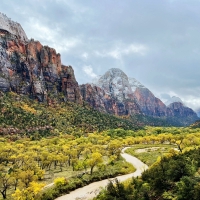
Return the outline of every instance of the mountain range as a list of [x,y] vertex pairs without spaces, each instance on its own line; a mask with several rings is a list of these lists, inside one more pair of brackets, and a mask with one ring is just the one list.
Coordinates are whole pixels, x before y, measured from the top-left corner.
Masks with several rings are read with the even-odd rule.
[[150,90],[135,79],[126,75],[122,70],[115,68],[108,70],[104,75],[100,76],[90,83],[79,85],[75,77],[73,68],[70,66],[61,65],[61,55],[54,49],[47,46],[43,46],[39,41],[29,40],[20,24],[16,22],[14,22],[4,14],[0,13],[0,91],[7,92],[11,91],[22,95],[26,95],[33,99],[36,99],[40,102],[46,102],[50,105],[57,100],[74,102],[81,105],[85,102],[98,111],[122,117],[130,118],[134,116],[150,117],[156,121],[157,119],[167,121],[168,125],[172,125],[185,126],[190,124],[199,119],[196,114],[192,109],[185,106],[179,98],[173,98],[173,100],[165,105],[159,98],[155,97],[153,93]]
[[138,114],[157,118],[158,117],[162,119],[174,119],[179,120],[181,124],[186,125],[198,119],[197,115],[192,109],[185,106],[179,97],[173,97],[170,102],[166,105],[158,98],[154,96],[152,92],[138,81],[136,79],[128,77],[122,70],[116,68],[112,68],[103,75],[98,77],[93,83],[80,85],[80,89],[83,100],[88,102],[91,106],[100,111],[103,111],[112,114],[121,116],[125,115],[129,116],[131,115]]

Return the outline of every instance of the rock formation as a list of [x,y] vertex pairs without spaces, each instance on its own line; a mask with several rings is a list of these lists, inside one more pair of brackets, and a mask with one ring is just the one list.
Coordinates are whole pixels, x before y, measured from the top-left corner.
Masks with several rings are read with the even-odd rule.
[[65,100],[68,100],[73,102],[82,103],[82,99],[78,85],[74,75],[74,72],[71,66],[67,66],[61,65],[61,57],[59,53],[56,53],[56,50],[47,46],[43,46],[39,41],[28,40],[26,35],[22,28],[19,24],[12,21],[4,15],[0,13],[0,90],[5,92],[9,91],[13,91],[20,94],[25,94],[38,99],[38,101],[50,101],[53,97],[60,96]]
[[178,117],[185,117],[192,118],[197,116],[197,115],[192,109],[187,107],[182,104],[184,103],[178,102],[173,102],[175,103],[171,103],[168,107],[169,108],[173,111],[173,116]]
[[155,97],[151,91],[149,89],[145,88],[136,88],[135,92],[133,93],[135,97],[136,98],[138,103],[141,110],[145,115],[158,117],[162,117],[171,115],[172,113],[160,99]]
[[[117,115],[144,114],[152,116],[166,116],[168,111],[168,110],[164,103],[153,95],[149,90],[134,78],[130,78],[121,70],[116,68],[112,68],[92,84],[81,85],[80,88],[83,99],[89,103],[90,105],[99,110],[103,110],[110,113]],[[100,105],[96,102],[100,102],[101,108],[98,106]],[[106,108],[106,105],[110,105]]]
[[132,99],[125,101],[120,101],[112,95],[101,88],[93,84],[82,84],[84,85],[80,85],[80,89],[83,100],[84,100],[89,103],[89,105],[98,110],[102,112],[106,112],[107,113],[116,115],[120,116],[134,114],[139,114],[141,113],[139,108],[135,100],[133,99]]
[[[174,102],[167,107],[159,98],[155,97],[151,91],[135,79],[128,77],[121,69],[112,68],[93,82],[92,84],[84,84],[80,86],[80,90],[84,101],[86,101],[94,108],[101,111],[116,115],[121,115],[142,114],[148,116],[154,117],[169,118],[179,118],[183,121],[182,124],[190,123],[198,119],[196,113],[191,109],[183,105],[181,100],[179,98],[179,102]],[[186,123],[183,123],[185,119]]]
[[[80,86],[80,88],[83,99],[96,109],[100,111],[104,111],[108,113],[117,115],[121,116],[124,115],[138,114],[142,113],[135,98],[132,89],[136,87],[136,85],[139,87],[143,87],[140,83],[135,80],[131,79],[131,85],[129,79],[125,73],[119,69],[115,68],[111,69],[98,79],[95,83],[91,84],[84,84]],[[132,83],[135,81],[135,84]]]
[[0,13],[0,35],[5,35],[6,33],[7,37],[10,37],[14,39],[18,39],[25,42],[28,42],[28,39],[24,31],[19,23],[13,21],[4,14],[2,13]]

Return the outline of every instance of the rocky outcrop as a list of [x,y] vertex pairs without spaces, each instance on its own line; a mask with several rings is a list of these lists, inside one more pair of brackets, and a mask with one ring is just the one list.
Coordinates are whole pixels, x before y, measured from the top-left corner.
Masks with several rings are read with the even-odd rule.
[[135,92],[134,91],[134,96],[135,96],[142,112],[146,115],[155,117],[176,118],[182,121],[181,123],[185,125],[187,125],[194,122],[194,121],[198,120],[198,116],[197,115],[192,109],[187,107],[183,104],[181,99],[177,97],[172,98],[173,102],[174,103],[171,103],[167,106],[158,98],[155,97],[151,91],[150,91],[146,88],[137,88]]
[[[133,95],[132,89],[137,85],[141,87],[143,87],[140,83],[135,80],[131,79],[131,81],[123,71],[119,69],[115,68],[114,68],[112,69],[111,69],[102,76],[99,77],[93,84],[89,84],[81,85],[80,88],[83,99],[84,100],[88,102],[91,106],[100,111],[102,111],[106,112],[110,114],[119,115],[119,116],[135,114],[141,114],[141,111]],[[132,83],[131,85],[130,82]]]
[[130,99],[126,101],[121,101],[116,98],[112,95],[101,88],[93,84],[82,84],[84,85],[80,85],[80,89],[83,100],[89,103],[89,105],[98,110],[102,112],[104,112],[115,115],[121,116],[135,114],[139,114],[141,113],[139,108],[135,100],[133,98],[132,100]]
[[5,33],[7,37],[12,37],[14,39],[18,39],[25,42],[28,42],[28,39],[23,29],[19,23],[13,21],[4,14],[2,13],[0,13],[0,35],[5,35]]
[[73,102],[75,102],[81,104],[82,104],[82,98],[79,87],[78,82],[76,81],[73,68],[70,66],[66,66],[62,65],[61,68],[60,74],[59,75],[59,79],[61,91],[66,99],[64,99]]
[[107,71],[104,75],[100,76],[99,79],[95,80],[94,84],[103,89],[106,93],[111,95],[111,96],[116,98],[121,102],[128,99],[135,99],[134,94],[133,94],[137,87],[138,88],[145,88],[140,82],[133,78],[128,77],[123,71],[117,68],[111,68],[111,69]]
[[82,96],[81,98],[79,87],[74,75],[74,72],[71,66],[67,66],[61,65],[61,58],[60,54],[56,52],[56,50],[47,46],[43,46],[39,41],[28,40],[26,34],[18,23],[13,22],[8,18],[4,15],[0,14],[0,85],[0,90],[5,92],[9,91],[13,91],[19,94],[25,94],[30,96],[30,97],[38,99],[38,101],[46,101],[51,102],[52,98],[57,97],[74,102],[82,103]]
[[135,98],[136,98],[140,108],[143,113],[149,116],[154,116],[159,117],[168,116],[172,114],[172,113],[160,99],[156,98],[150,90],[146,88],[136,88],[135,92],[134,93]]

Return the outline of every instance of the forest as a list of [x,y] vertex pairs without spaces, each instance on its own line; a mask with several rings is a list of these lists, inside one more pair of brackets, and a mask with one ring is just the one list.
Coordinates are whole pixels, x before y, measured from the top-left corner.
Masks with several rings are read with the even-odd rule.
[[[64,102],[59,104],[55,102],[54,106],[49,106],[12,93],[9,93],[5,95],[1,95],[0,110],[1,108],[0,127],[0,187],[1,199],[26,200],[50,200],[93,182],[123,174],[127,174],[135,171],[134,167],[125,161],[121,156],[121,150],[125,147],[132,147],[126,152],[137,157],[148,165],[149,169],[144,172],[140,178],[134,178],[123,183],[115,182],[111,182],[106,189],[102,191],[96,199],[124,199],[200,199],[199,191],[200,187],[199,183],[200,129],[197,124],[189,127],[159,127],[145,126],[122,117],[116,117],[97,112],[86,105],[82,106],[68,102]],[[139,149],[152,148],[150,147],[160,148],[154,152],[148,151],[140,154],[135,151]]]

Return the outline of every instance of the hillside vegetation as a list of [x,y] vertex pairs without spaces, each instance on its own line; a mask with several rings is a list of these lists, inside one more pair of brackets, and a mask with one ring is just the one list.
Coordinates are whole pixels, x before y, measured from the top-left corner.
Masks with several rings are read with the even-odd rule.
[[119,128],[119,127],[125,130],[135,130],[142,127],[137,121],[119,118],[108,114],[101,113],[93,109],[86,105],[81,105],[69,102],[60,102],[56,101],[50,106],[44,103],[39,103],[34,100],[30,100],[28,97],[15,94],[16,93],[8,93],[6,94],[1,94],[0,101],[0,134],[14,137],[18,135],[25,135],[33,137],[39,137],[51,135],[69,134],[79,136],[95,131],[99,132],[105,130]]

